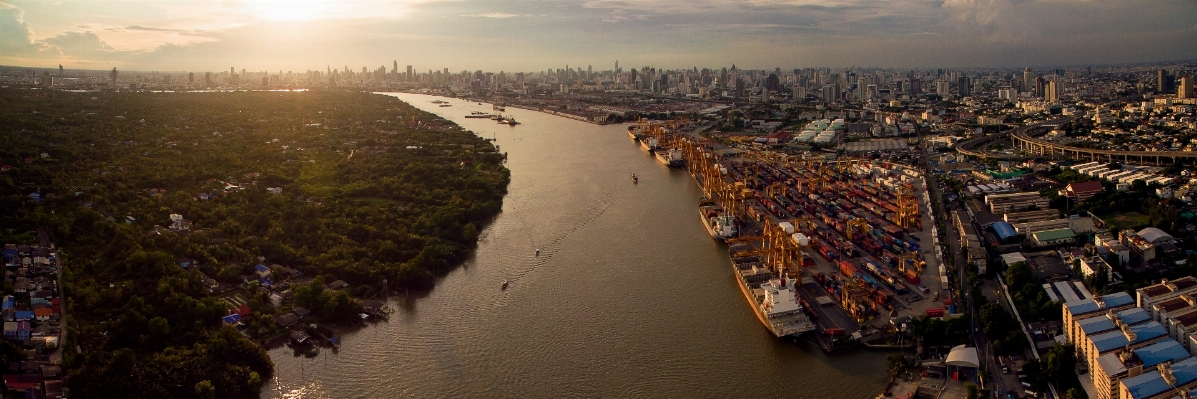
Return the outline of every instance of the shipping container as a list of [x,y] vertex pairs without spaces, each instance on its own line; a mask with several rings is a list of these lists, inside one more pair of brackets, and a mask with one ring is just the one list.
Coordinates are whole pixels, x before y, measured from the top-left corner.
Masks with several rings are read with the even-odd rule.
[[921,283],[921,278],[918,273],[918,272],[913,269],[907,269],[905,273],[904,272],[904,277],[912,284],[916,285]]

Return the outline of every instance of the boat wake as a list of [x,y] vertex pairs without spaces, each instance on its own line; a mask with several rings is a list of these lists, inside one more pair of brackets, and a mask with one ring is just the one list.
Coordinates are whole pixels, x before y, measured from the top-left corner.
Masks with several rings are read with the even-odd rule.
[[[527,237],[528,249],[525,255],[517,256],[518,259],[530,259],[527,267],[513,275],[508,281],[513,283],[534,272],[541,266],[547,264],[559,250],[562,243],[572,234],[599,219],[615,204],[614,192],[601,196],[594,205],[584,210],[576,223],[547,241],[539,244],[535,243],[532,237]],[[521,220],[521,231],[536,231],[527,225],[526,220]]]

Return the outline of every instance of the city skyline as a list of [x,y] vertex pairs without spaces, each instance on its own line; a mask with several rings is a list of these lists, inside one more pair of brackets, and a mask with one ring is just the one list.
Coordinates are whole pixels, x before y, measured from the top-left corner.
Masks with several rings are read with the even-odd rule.
[[594,66],[594,70],[610,70],[617,59],[625,68],[650,65],[668,69],[736,65],[744,69],[859,66],[905,68],[935,67],[966,68],[1164,62],[1190,58],[1197,50],[1197,6],[1190,2],[1161,0],[1131,3],[1072,0],[1032,1],[914,1],[874,2],[850,0],[759,0],[739,2],[655,0],[521,1],[509,2],[412,0],[404,1],[258,1],[120,2],[116,3],[0,1],[0,65],[88,69],[221,71],[233,66],[251,71],[370,67],[414,64],[416,69],[538,71],[548,66]]

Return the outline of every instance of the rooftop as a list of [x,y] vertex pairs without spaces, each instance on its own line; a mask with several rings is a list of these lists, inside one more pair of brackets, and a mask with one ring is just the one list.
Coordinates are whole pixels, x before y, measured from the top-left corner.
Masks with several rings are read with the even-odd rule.
[[1122,331],[1112,331],[1093,336],[1090,338],[1098,353],[1103,353],[1129,345],[1144,342],[1167,335],[1167,329],[1158,322],[1152,321],[1151,322],[1130,326],[1127,328],[1135,334],[1133,341]]
[[1087,299],[1064,304],[1071,314],[1075,315],[1084,314],[1111,308],[1115,308],[1126,305],[1132,305],[1135,301],[1130,295],[1123,292],[1121,292],[1098,297],[1094,299]]
[[1036,232],[1032,234],[1036,240],[1043,242],[1044,241],[1051,241],[1071,238],[1075,237],[1075,233],[1069,228],[1058,229]]
[[1158,371],[1154,371],[1126,379],[1121,382],[1132,399],[1144,399],[1170,390],[1174,386],[1180,386],[1197,380],[1197,358],[1190,358],[1176,363],[1171,366],[1171,373],[1175,378],[1175,384],[1169,384]]

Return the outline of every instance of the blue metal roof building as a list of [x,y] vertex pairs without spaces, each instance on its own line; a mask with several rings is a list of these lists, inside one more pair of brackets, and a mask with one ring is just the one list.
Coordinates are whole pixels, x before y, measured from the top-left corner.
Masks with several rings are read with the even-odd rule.
[[1116,308],[1121,306],[1132,305],[1135,303],[1135,299],[1125,292],[1120,292],[1091,299],[1086,299],[1065,304],[1065,306],[1070,313],[1074,315],[1084,314],[1111,308]]
[[1152,321],[1150,322],[1129,326],[1129,328],[1135,335],[1134,340],[1130,340],[1121,330],[1117,330],[1104,333],[1091,337],[1092,344],[1097,353],[1102,353],[1132,345],[1148,342],[1154,339],[1167,336],[1167,329],[1158,322]]
[[[1111,319],[1107,317],[1098,316],[1080,320],[1077,323],[1083,333],[1087,336],[1103,332],[1117,329],[1117,327]],[[1137,307],[1117,312],[1116,315],[1123,324],[1132,325],[1147,321],[1151,319],[1150,314],[1145,310]]]
[[[1141,348],[1132,351],[1138,361],[1128,364],[1133,366],[1140,362],[1143,370],[1152,369],[1162,363],[1173,363],[1190,357],[1188,351],[1178,342],[1169,338],[1154,344]],[[1124,375],[1128,365],[1119,358],[1117,353],[1110,353],[1099,357],[1098,362],[1103,372],[1108,376]]]
[[1002,221],[1003,222],[997,222],[992,225],[999,238],[1003,241],[1017,236],[1017,233],[1015,229],[1010,223]]
[[1175,378],[1175,384],[1169,384],[1158,371],[1153,371],[1134,377],[1122,380],[1120,391],[1125,394],[1123,398],[1129,397],[1133,399],[1146,399],[1155,397],[1161,394],[1165,397],[1172,397],[1166,393],[1180,388],[1184,389],[1191,388],[1192,383],[1197,382],[1197,358],[1190,358],[1171,365],[1171,373]]

